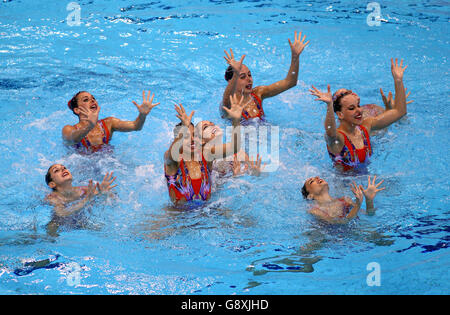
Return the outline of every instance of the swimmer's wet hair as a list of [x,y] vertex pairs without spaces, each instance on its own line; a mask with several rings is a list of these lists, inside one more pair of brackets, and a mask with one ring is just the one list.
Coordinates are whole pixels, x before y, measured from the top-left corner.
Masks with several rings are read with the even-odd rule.
[[[48,170],[45,177],[45,181],[47,185],[48,186],[51,181],[52,183],[53,178],[52,180],[50,169],[51,171],[51,168],[55,165],[51,165]],[[54,190],[55,190],[55,188],[51,188]]]
[[233,69],[230,65],[226,70],[225,75],[225,79],[226,81],[230,81],[232,79],[233,75]]
[[340,102],[344,96],[354,93],[350,90],[346,90],[345,92],[342,92],[337,95],[333,95],[333,109],[335,113],[342,110],[342,106],[340,103]]
[[[177,138],[181,129],[183,128],[183,123],[181,122],[179,123],[175,126],[173,130],[174,136],[174,138]],[[193,125],[192,121],[190,125],[195,128],[194,123]]]
[[309,193],[306,188],[306,182],[303,186],[301,191],[304,198],[304,199],[308,199],[307,198],[309,194]]
[[85,92],[87,91],[80,91],[77,93],[69,100],[68,105],[69,109],[74,110],[74,108],[78,108],[78,103],[77,98],[80,93]]

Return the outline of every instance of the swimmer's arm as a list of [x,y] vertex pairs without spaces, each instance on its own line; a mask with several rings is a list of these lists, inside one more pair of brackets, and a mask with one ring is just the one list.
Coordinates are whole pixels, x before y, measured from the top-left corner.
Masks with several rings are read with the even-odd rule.
[[97,110],[93,111],[86,109],[82,108],[78,108],[78,115],[80,119],[79,123],[75,124],[74,126],[68,125],[65,126],[62,131],[63,138],[66,142],[71,143],[79,143],[96,125],[98,121],[98,116],[100,108],[98,106]]
[[302,40],[301,31],[297,36],[297,32],[295,32],[294,39],[293,43],[288,39],[291,50],[291,62],[286,78],[270,85],[266,86],[262,86],[258,88],[258,93],[255,92],[255,94],[260,95],[262,100],[263,99],[275,96],[297,85],[299,68],[299,58],[304,48],[308,45],[309,41],[305,42],[306,36],[304,36]]
[[356,217],[361,208],[362,202],[362,200],[358,199],[356,199],[356,202],[353,202],[350,198],[346,197],[346,201],[352,205],[352,208],[348,215],[344,219],[348,221]]
[[67,125],[63,127],[62,133],[63,139],[67,142],[71,144],[79,143],[83,138],[87,136],[90,131],[96,126],[90,122],[85,120],[80,122],[73,126],[71,125]]
[[334,218],[330,216],[319,208],[317,207],[311,208],[308,212],[318,218],[328,223],[333,224],[337,223],[335,218]]
[[59,217],[66,217],[78,212],[83,209],[86,204],[97,194],[94,186],[92,180],[91,180],[88,187],[88,190],[85,197],[78,201],[79,202],[74,203],[67,207],[65,203],[61,199],[52,196],[48,196],[45,200],[54,207],[55,214]]
[[373,216],[375,213],[374,201],[373,199],[371,200],[367,198],[366,199],[366,214],[370,216]]
[[111,126],[111,131],[114,132],[114,131],[125,132],[137,131],[141,130],[144,124],[146,119],[146,115],[139,114],[135,121],[125,121],[112,117],[106,118],[108,119]]
[[[234,54],[232,50],[231,48],[229,53],[225,50],[226,57],[224,57],[228,64],[232,67],[233,73],[232,79],[228,81],[228,84],[224,92],[222,104],[228,108],[232,107],[231,106],[230,100],[230,96],[236,93],[236,85],[239,78],[240,73],[245,55],[242,55],[240,60],[238,63],[234,58]],[[224,117],[227,117],[227,113],[221,109],[222,113]]]
[[178,168],[178,164],[180,160],[182,144],[183,135],[181,132],[178,137],[174,140],[168,150],[165,152],[164,157],[164,162],[166,167],[179,169]]
[[393,108],[388,110],[381,114],[376,117],[371,117],[368,123],[370,129],[377,130],[385,128],[397,121],[407,113],[407,108],[406,95],[404,86],[403,81],[403,74],[407,66],[403,67],[403,61],[402,59],[399,66],[398,63],[397,58],[395,62],[391,59],[391,69],[394,80],[395,89],[395,93],[394,104]]
[[273,97],[291,88],[296,86],[298,78],[299,64],[299,57],[292,56],[291,60],[291,64],[287,75],[284,79],[269,85],[265,86],[259,86],[255,88],[254,92],[256,95],[260,95],[261,100],[268,98]]
[[[230,96],[234,94],[236,91],[236,84],[238,80],[239,74],[239,73],[234,72],[232,79],[229,81],[227,86],[224,92],[223,97],[222,104],[228,108],[232,107],[231,106],[230,100]],[[224,117],[225,115],[225,118],[227,114],[226,113],[221,106],[221,111]]]
[[214,146],[210,146],[206,145],[202,154],[206,155],[207,161],[212,161],[218,159],[222,159],[235,154],[239,152],[241,148],[241,130],[240,119],[232,119],[233,126],[231,142]]
[[139,113],[138,117],[133,121],[123,121],[113,117],[108,118],[110,119],[112,132],[117,131],[123,132],[140,131],[143,127],[147,116],[151,111],[155,107],[161,103],[153,103],[154,93],[152,96],[149,90],[147,96],[144,90],[143,93],[143,100],[141,105],[137,104],[134,100],[132,102],[136,107]]
[[344,143],[344,139],[337,131],[336,122],[334,114],[333,105],[332,103],[327,103],[327,111],[324,123],[325,133],[325,138],[326,142],[332,153],[336,153],[341,150]]

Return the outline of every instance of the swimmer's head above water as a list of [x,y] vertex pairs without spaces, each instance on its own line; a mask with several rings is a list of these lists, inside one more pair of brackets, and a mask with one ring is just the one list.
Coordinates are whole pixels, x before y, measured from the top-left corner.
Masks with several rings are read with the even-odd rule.
[[347,89],[342,88],[336,91],[333,95],[333,109],[336,114],[340,120],[346,121],[355,125],[359,125],[362,123],[363,119],[362,111],[360,105],[360,99],[358,95],[352,91]]
[[199,138],[195,136],[196,130],[196,129],[193,123],[190,124],[189,129],[189,130],[180,122],[175,126],[173,131],[174,135],[174,138],[177,138],[182,137],[182,142],[183,140],[182,147],[183,151],[181,152],[191,152],[191,154],[194,154],[197,150],[197,152],[200,150],[201,146],[197,138]]
[[316,177],[312,177],[307,179],[304,184],[302,188],[302,194],[305,199],[313,199],[313,200],[318,196],[319,196],[325,192],[328,193],[329,189],[328,183],[324,180],[317,176]]
[[223,130],[218,126],[211,122],[206,120],[198,123],[195,128],[198,136],[201,136],[201,141],[202,145],[204,145],[209,142],[214,140],[218,141],[222,141],[223,134]]
[[[243,92],[248,94],[252,92],[253,88],[253,78],[251,72],[247,66],[243,64],[237,81],[235,90],[240,92],[243,91]],[[231,66],[229,66],[226,71],[225,74],[225,80],[228,82],[233,78],[234,72]]]
[[96,111],[100,108],[97,101],[93,95],[86,91],[80,91],[74,95],[68,103],[68,107],[72,110],[75,115],[79,116],[80,112],[80,107],[92,111]]
[[52,190],[56,190],[60,185],[68,182],[72,182],[72,175],[68,169],[63,165],[59,164],[52,164],[54,165],[50,166],[46,174],[45,179],[46,183]]

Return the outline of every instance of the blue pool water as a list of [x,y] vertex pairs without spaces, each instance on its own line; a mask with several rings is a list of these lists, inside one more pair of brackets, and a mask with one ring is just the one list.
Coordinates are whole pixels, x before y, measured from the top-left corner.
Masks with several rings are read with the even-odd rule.
[[[368,1],[261,1],[80,1],[81,25],[72,27],[66,22],[68,1],[7,1],[0,2],[0,219],[0,294],[312,294],[444,294],[449,292],[449,175],[448,168],[450,115],[449,90],[449,7],[446,1],[380,1],[383,21],[379,27],[366,25]],[[217,178],[212,200],[205,206],[190,212],[171,210],[163,173],[163,154],[172,141],[172,128],[177,121],[172,105],[175,100],[196,111],[196,117],[227,125],[217,110],[225,87],[223,49],[233,48],[237,55],[246,54],[245,62],[252,71],[256,86],[272,83],[285,77],[291,60],[288,41],[298,29],[311,41],[301,56],[298,86],[264,102],[268,125],[280,127],[279,169],[259,177]],[[362,103],[381,103],[379,89],[394,90],[389,58],[403,58],[408,66],[403,80],[411,93],[407,117],[373,137],[374,153],[368,172],[384,179],[386,189],[376,197],[376,217],[363,216],[346,226],[334,227],[322,225],[307,213],[308,204],[301,196],[300,189],[307,176],[318,175],[329,181],[333,196],[350,195],[349,176],[337,175],[328,158],[323,137],[324,106],[307,92],[312,83],[323,90],[329,83],[333,90],[346,86],[360,95]],[[140,101],[142,89],[152,90],[161,104],[149,116],[141,132],[113,135],[113,152],[83,156],[62,146],[61,127],[77,122],[65,105],[75,92],[85,89],[95,95],[101,107],[100,117],[112,116],[132,120],[138,114],[131,100]],[[41,201],[49,191],[43,179],[48,166],[55,162],[63,163],[73,172],[76,185],[85,184],[91,177],[98,181],[109,170],[118,176],[117,198],[103,201],[85,211],[86,220],[84,228],[66,228],[54,237],[46,232],[52,209]],[[381,285],[369,286],[367,280],[371,273],[370,263],[379,264]],[[359,183],[366,184],[366,176],[355,176]]]

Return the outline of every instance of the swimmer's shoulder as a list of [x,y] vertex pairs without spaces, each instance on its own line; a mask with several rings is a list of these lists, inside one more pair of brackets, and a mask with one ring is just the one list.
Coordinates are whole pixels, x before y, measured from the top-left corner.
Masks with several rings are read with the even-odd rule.
[[63,200],[61,198],[56,192],[51,192],[53,193],[48,194],[44,199],[45,202],[54,206],[57,205],[63,204]]

